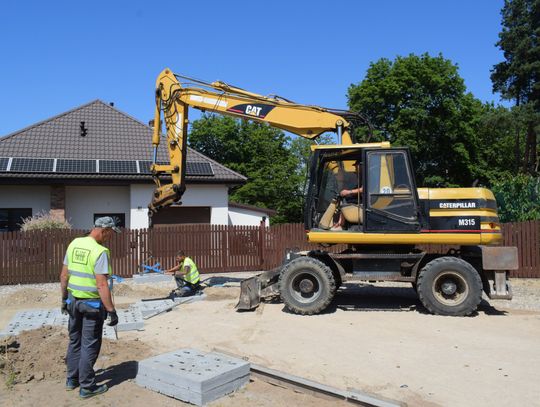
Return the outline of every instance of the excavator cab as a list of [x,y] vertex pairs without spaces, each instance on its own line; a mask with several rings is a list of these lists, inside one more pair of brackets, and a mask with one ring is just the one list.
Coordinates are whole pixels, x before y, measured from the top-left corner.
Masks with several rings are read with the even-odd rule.
[[314,152],[310,167],[310,179],[307,199],[305,224],[308,230],[338,232],[386,233],[390,232],[411,233],[420,231],[421,219],[417,191],[413,175],[409,151],[405,148],[366,148],[360,145],[355,148],[317,147]]

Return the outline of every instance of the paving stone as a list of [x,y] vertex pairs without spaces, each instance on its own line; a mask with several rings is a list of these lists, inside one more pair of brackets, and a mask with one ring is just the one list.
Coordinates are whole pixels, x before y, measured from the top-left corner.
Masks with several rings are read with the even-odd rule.
[[137,309],[141,312],[143,319],[147,319],[151,317],[162,313],[163,312],[170,310],[175,307],[176,303],[168,298],[167,300],[140,301],[136,303],[131,305],[130,308]]
[[[58,326],[63,326],[67,328],[69,320],[69,315],[65,315],[61,313],[60,309],[56,308],[55,309],[41,310],[29,310],[20,312],[15,315],[4,330],[0,332],[0,337],[13,335],[17,335],[21,332],[27,330],[37,329],[47,325]],[[103,337],[113,340],[117,339],[116,331],[105,323],[103,329]]]
[[107,323],[105,323],[103,327],[103,338],[106,338],[112,340],[117,340],[117,333],[115,328],[107,325]]
[[133,277],[133,282],[136,283],[140,284],[147,283],[154,283],[166,281],[172,281],[173,277],[173,276],[169,275],[165,275],[160,273],[149,273],[141,275],[139,274],[134,274]]
[[121,310],[117,310],[118,317],[119,321],[117,327],[118,332],[124,331],[135,330],[139,330],[143,329],[144,325],[143,317],[141,313],[138,309],[134,309],[130,308],[130,309]]
[[192,349],[181,349],[176,351],[150,358],[139,362],[138,373],[136,379],[136,383],[142,386],[178,399],[199,405],[212,401],[236,390],[249,381],[250,364],[246,361],[217,353],[205,353]]
[[12,319],[4,330],[0,332],[0,336],[17,335],[22,331],[36,329],[48,325],[54,325],[56,315],[53,309],[48,310],[46,309],[37,309],[33,310],[29,310],[18,312]]

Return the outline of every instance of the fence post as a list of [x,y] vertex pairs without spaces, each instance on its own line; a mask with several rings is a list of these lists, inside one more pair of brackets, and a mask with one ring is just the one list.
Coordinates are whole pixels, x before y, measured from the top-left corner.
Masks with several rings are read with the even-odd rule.
[[259,247],[258,249],[259,253],[259,257],[260,269],[264,269],[265,263],[264,249],[265,245],[265,238],[266,238],[265,234],[266,230],[265,221],[261,220],[259,227]]

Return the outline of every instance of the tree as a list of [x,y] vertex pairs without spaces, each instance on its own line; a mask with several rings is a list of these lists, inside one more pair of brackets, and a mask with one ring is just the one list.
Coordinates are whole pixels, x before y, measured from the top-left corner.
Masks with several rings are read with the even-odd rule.
[[508,176],[496,182],[492,185],[492,189],[496,197],[498,205],[498,214],[501,222],[511,222],[533,220],[540,220],[540,178],[522,174],[515,176]]
[[369,116],[376,129],[375,137],[381,140],[387,140],[397,146],[406,146],[410,148],[416,170],[418,185],[439,186],[470,185],[483,174],[478,164],[481,153],[476,130],[483,110],[482,103],[467,92],[463,80],[459,75],[457,66],[442,56],[433,57],[427,54],[419,56],[412,54],[406,57],[398,57],[393,61],[384,58],[370,65],[365,78],[361,83],[349,85],[348,94],[348,101],[350,109],[364,112]]
[[[522,115],[527,113],[527,123],[525,147],[522,157],[516,157],[517,163],[522,162],[522,168],[524,172],[533,173],[538,172],[537,140],[538,126],[540,122],[540,26],[540,0],[506,0],[501,12],[503,29],[499,34],[499,40],[496,44],[504,53],[505,61],[496,64],[493,68],[491,76],[494,92],[500,92],[503,99],[514,100],[516,106],[529,105],[521,111]],[[515,133],[515,152],[519,151],[520,137],[520,132]]]
[[245,184],[233,190],[229,198],[235,202],[250,204],[277,210],[278,214],[272,218],[272,223],[297,222],[302,221],[304,176],[299,158],[290,149],[291,139],[280,130],[273,128],[265,124],[238,120],[228,117],[213,115],[205,115],[200,119],[195,121],[192,126],[189,141],[191,147],[248,178]]

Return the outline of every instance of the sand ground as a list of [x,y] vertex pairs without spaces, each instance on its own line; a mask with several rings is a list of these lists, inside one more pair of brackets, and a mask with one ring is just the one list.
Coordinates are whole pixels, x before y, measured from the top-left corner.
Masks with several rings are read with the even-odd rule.
[[[380,286],[345,286],[328,311],[321,315],[305,317],[288,313],[280,303],[265,303],[253,312],[236,312],[234,308],[239,292],[237,274],[214,280],[227,285],[206,287],[207,300],[179,306],[172,311],[147,320],[143,331],[119,332],[119,341],[105,341],[96,368],[101,380],[110,383],[110,391],[90,401],[79,401],[76,393],[63,390],[65,372],[63,361],[67,340],[65,329],[48,327],[23,333],[16,338],[19,347],[16,352],[4,348],[0,404],[8,406],[74,406],[81,405],[114,406],[183,405],[179,401],[139,388],[133,381],[138,360],[184,347],[193,347],[204,351],[219,350],[249,358],[252,362],[343,389],[354,388],[405,402],[410,406],[477,406],[540,405],[540,280],[514,280],[514,301],[483,301],[478,312],[473,317],[455,318],[429,315],[421,307],[413,290],[406,285]],[[338,404],[255,380],[238,392],[215,402],[211,406],[329,406]],[[18,310],[58,306],[58,285],[49,284],[40,286],[22,286],[0,289],[0,326],[4,326]],[[116,303],[121,308],[141,298],[154,298],[167,295],[173,284],[140,285],[127,281],[115,288]],[[8,377],[9,366],[17,375]]]

